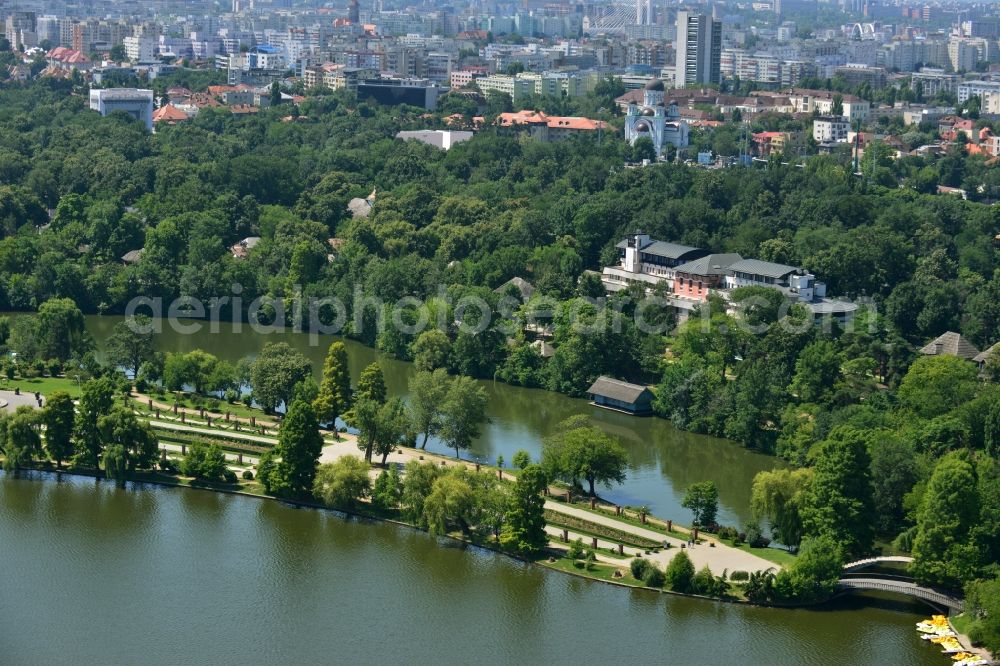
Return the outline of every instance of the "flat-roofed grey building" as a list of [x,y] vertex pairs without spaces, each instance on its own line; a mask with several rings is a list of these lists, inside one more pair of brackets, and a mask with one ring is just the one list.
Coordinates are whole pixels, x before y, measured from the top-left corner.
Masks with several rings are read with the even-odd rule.
[[153,105],[154,95],[153,90],[124,88],[113,88],[111,89],[94,89],[90,91],[90,108],[106,116],[116,111],[121,111],[131,116],[145,125],[148,131],[153,129]]

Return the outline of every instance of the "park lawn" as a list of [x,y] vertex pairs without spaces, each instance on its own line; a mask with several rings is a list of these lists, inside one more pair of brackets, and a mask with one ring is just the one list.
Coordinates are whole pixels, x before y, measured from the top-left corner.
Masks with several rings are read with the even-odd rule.
[[30,393],[39,392],[45,397],[56,391],[64,391],[68,393],[74,398],[78,398],[81,393],[80,385],[76,379],[69,377],[51,377],[19,378],[0,381],[0,388],[13,391],[17,387],[23,393]]
[[[796,561],[797,556],[785,550],[773,548],[755,548],[745,543],[735,547],[772,562],[782,567],[789,567]],[[733,546],[732,542],[728,540],[719,540],[728,545]]]
[[[613,557],[617,559],[630,560],[634,557],[642,557],[644,553],[642,548],[625,544],[624,554],[619,554],[617,549],[611,548],[599,547],[595,549],[592,548],[590,542],[581,539],[583,547],[587,550],[595,550],[600,554],[606,556]],[[567,526],[563,526],[553,521],[546,521],[549,526],[562,528],[564,527],[572,532],[589,537],[595,537],[608,541],[607,537],[594,533],[590,533],[586,530]],[[561,537],[557,537],[550,535],[550,542],[564,546],[568,545],[561,541]]]
[[[585,567],[577,567],[572,559],[561,557],[552,562],[542,559],[538,560],[536,564],[556,570],[605,581],[613,582],[635,587],[644,587],[643,583],[633,578],[627,568],[615,566],[598,562],[592,564],[590,571]],[[625,575],[621,578],[614,578],[613,573],[620,570]]]
[[976,623],[976,620],[964,613],[963,613],[950,617],[950,620],[954,628],[959,633],[968,636],[970,632]]

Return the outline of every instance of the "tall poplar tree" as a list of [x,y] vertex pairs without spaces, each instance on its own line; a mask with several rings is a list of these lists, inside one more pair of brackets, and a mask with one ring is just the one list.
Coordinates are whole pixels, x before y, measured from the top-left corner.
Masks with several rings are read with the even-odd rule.
[[510,507],[501,531],[500,542],[504,548],[527,555],[535,555],[544,549],[548,541],[545,531],[544,500],[541,493],[547,482],[546,474],[539,465],[530,465],[521,471],[514,485]]
[[276,494],[288,496],[299,496],[309,492],[313,488],[317,465],[322,450],[323,442],[315,412],[311,404],[303,400],[293,400],[281,425],[275,453],[281,458],[270,480],[270,487]]
[[351,406],[352,398],[346,348],[342,341],[334,341],[329,348],[324,363],[319,393],[312,405],[320,422],[328,423],[335,429],[336,419],[346,413]]
[[387,396],[387,392],[383,371],[377,362],[369,365],[363,370],[358,383],[355,399],[357,401],[364,399],[371,400],[379,404],[385,403]]

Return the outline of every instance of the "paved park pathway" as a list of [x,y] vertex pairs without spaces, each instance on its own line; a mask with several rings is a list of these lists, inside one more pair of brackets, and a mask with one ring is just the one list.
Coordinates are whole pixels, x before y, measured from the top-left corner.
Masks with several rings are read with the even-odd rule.
[[[0,408],[12,413],[16,411],[17,407],[25,405],[34,408],[40,407],[33,392],[21,391],[18,396],[13,390],[2,390],[0,393]],[[45,400],[44,395],[42,398],[42,403],[44,406]]]
[[[721,575],[724,570],[731,572],[737,570],[751,572],[770,569],[780,569],[779,565],[744,550],[724,544],[710,535],[700,534],[701,544],[688,545],[686,541],[660,532],[618,520],[612,517],[549,500],[545,504],[546,509],[616,529],[629,534],[661,543],[668,542],[672,546],[668,549],[662,549],[657,553],[643,554],[642,556],[657,563],[663,569],[681,550],[685,549],[697,570],[707,565],[714,574]],[[622,559],[598,553],[598,561],[621,565]],[[598,547],[618,549],[618,542],[598,538]],[[625,546],[625,552],[639,554],[635,547]],[[583,537],[584,545],[591,544],[592,537]],[[554,527],[556,535],[561,538],[561,529]]]

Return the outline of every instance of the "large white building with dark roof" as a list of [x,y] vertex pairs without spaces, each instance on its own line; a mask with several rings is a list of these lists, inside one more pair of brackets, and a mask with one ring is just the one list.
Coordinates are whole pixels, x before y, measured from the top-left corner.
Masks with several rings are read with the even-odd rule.
[[745,258],[735,253],[713,254],[707,250],[651,239],[647,234],[635,233],[618,243],[620,261],[618,265],[604,267],[601,279],[607,291],[616,292],[638,283],[648,291],[661,284],[666,284],[671,304],[683,318],[714,294],[728,301],[732,290],[743,287],[761,286],[780,290],[788,300],[807,306],[817,318],[830,317],[842,321],[850,320],[857,308],[856,304],[827,297],[825,284],[801,267]]
[[664,280],[673,280],[675,267],[708,254],[706,250],[668,242],[653,240],[647,234],[635,233],[617,244],[620,261],[619,265],[605,267],[602,272],[602,281],[608,291],[619,291],[633,284],[641,284],[650,289]]

